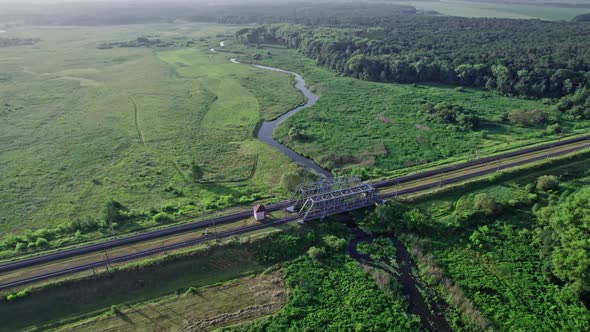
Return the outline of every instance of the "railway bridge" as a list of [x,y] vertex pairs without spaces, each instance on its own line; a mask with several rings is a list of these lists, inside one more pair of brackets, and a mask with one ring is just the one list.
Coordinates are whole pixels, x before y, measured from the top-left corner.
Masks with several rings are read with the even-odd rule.
[[301,216],[302,221],[307,221],[320,218],[369,206],[379,202],[380,200],[375,188],[372,184],[361,181],[359,178],[351,176],[345,176],[327,179],[317,182],[300,185],[297,189],[297,197],[294,201],[293,205],[287,208],[288,212],[297,213]]

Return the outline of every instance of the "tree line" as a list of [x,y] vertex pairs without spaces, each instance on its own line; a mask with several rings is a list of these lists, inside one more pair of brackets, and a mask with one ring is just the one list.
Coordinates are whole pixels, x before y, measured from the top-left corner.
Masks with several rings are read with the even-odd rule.
[[12,47],[17,46],[24,46],[33,45],[40,41],[40,39],[36,38],[0,38],[0,48]]
[[482,88],[511,96],[543,97],[557,98],[575,93],[578,89],[590,87],[590,37],[586,24],[577,23],[503,19],[449,17],[433,17],[412,15],[390,17],[387,22],[375,27],[337,28],[285,24],[267,25],[242,29],[235,34],[238,40],[251,44],[278,43],[298,50],[322,65],[341,74],[372,81],[407,83],[432,82]]

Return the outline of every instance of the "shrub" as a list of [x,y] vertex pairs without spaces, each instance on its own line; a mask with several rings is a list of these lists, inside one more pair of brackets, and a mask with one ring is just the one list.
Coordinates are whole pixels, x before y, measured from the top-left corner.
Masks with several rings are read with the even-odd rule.
[[121,311],[119,307],[115,305],[112,305],[110,308],[110,313],[114,315],[120,315],[121,313]]
[[41,248],[49,246],[49,241],[44,238],[38,238],[35,243],[36,247]]
[[547,114],[539,110],[523,111],[525,110],[514,110],[509,112],[507,116],[508,120],[513,124],[523,127],[527,127],[537,125],[543,123],[547,120]]
[[193,287],[189,287],[185,292],[184,295],[192,295],[198,293],[198,290],[197,289]]
[[327,235],[323,237],[323,241],[327,247],[328,247],[336,251],[342,251],[345,249],[347,241],[345,239],[332,235]]
[[563,132],[563,128],[557,123],[547,126],[546,133],[546,134],[551,135],[561,133]]
[[312,247],[311,246],[308,250],[308,254],[311,259],[316,262],[320,261],[322,259],[326,256],[326,252],[324,248]]
[[500,212],[501,209],[497,202],[495,198],[485,193],[482,193],[475,196],[475,209],[482,211],[487,215],[494,215]]
[[17,299],[17,296],[14,294],[10,294],[5,298],[9,301],[13,301]]
[[160,223],[167,223],[174,222],[175,220],[174,216],[169,214],[165,212],[161,212],[157,214],[153,217],[153,219],[154,221]]
[[19,252],[24,251],[26,249],[27,245],[25,244],[26,243],[18,242],[15,247],[15,250]]
[[559,188],[559,181],[557,177],[553,175],[546,175],[538,178],[536,188],[541,191],[555,190]]

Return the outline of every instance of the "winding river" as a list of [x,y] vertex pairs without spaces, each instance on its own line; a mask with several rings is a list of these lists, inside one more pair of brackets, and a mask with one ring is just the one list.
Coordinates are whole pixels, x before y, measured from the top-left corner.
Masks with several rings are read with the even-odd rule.
[[[296,152],[273,139],[273,131],[278,125],[301,110],[311,107],[317,102],[318,96],[310,91],[305,85],[305,81],[302,76],[296,73],[276,68],[258,65],[253,65],[256,67],[262,69],[291,74],[295,77],[296,81],[295,87],[302,93],[307,100],[305,104],[291,110],[282,115],[276,119],[271,121],[263,121],[257,133],[257,138],[266,143],[278,149],[284,153],[294,161],[315,172],[327,178],[331,178],[332,176],[331,172],[322,168],[313,161],[298,154]],[[236,64],[241,64],[233,57],[230,61]]]

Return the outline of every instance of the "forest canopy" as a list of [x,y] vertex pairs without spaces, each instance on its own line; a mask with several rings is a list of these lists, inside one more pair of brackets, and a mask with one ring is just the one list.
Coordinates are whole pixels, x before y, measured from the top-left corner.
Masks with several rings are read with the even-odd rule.
[[279,24],[241,29],[236,36],[241,42],[252,44],[277,43],[297,49],[320,64],[341,74],[372,81],[407,83],[432,82],[474,87],[480,87],[510,96],[546,97],[557,98],[575,93],[578,89],[590,87],[590,37],[586,23],[551,22],[535,20],[524,20],[448,17],[413,16],[396,16],[377,27],[337,28]]

